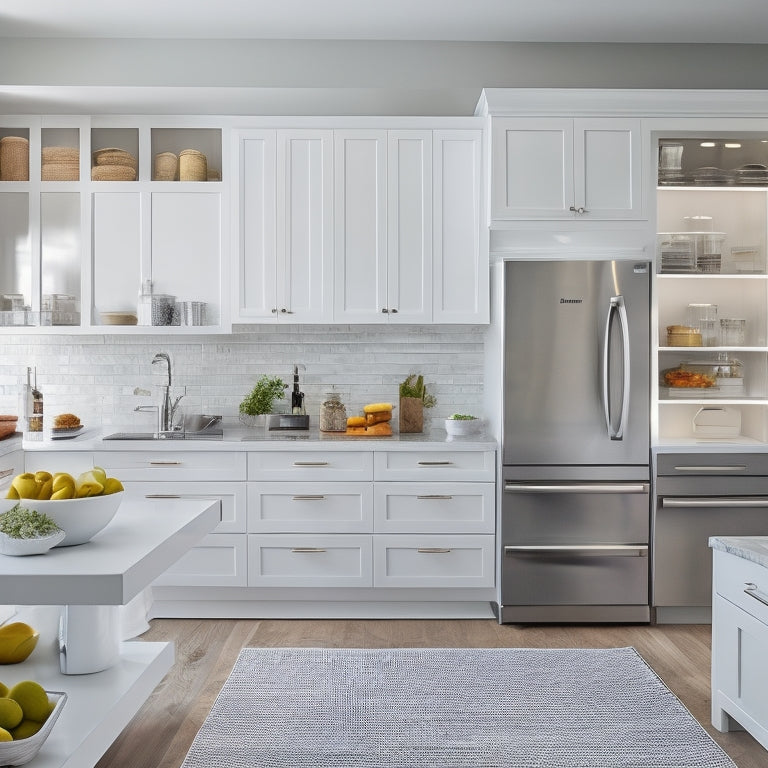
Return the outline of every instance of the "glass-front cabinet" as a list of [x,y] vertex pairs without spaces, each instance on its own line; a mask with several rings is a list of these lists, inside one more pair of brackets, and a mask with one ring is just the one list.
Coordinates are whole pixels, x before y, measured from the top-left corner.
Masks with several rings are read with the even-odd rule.
[[768,130],[742,135],[706,133],[658,136],[657,239],[656,299],[658,308],[657,370],[659,443],[768,443],[768,276],[766,272],[766,237],[768,230]]
[[223,225],[227,191],[222,175],[228,158],[222,127],[198,118],[102,117],[0,117],[0,328],[17,332],[33,329],[120,333],[204,333],[230,330],[226,298],[228,290],[224,254],[228,228]]

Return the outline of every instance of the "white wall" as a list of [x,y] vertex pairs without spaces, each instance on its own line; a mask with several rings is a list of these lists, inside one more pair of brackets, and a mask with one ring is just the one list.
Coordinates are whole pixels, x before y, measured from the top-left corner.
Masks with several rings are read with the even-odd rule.
[[[46,415],[75,411],[86,425],[149,425],[154,422],[152,413],[135,414],[134,405],[158,402],[159,391],[153,387],[165,384],[164,367],[150,365],[155,352],[166,351],[171,355],[175,383],[188,389],[183,403],[190,412],[216,413],[236,420],[239,404],[261,374],[277,375],[290,385],[294,362],[307,366],[302,378],[307,409],[316,425],[322,395],[335,383],[351,416],[367,402],[398,402],[398,385],[410,372],[422,373],[438,404],[426,414],[436,421],[457,411],[481,414],[485,326],[294,326],[248,326],[229,336],[199,337],[0,335],[0,413],[18,413],[19,386],[26,380],[26,365],[36,366],[38,385],[44,396]],[[153,390],[152,398],[134,396],[136,386]]]

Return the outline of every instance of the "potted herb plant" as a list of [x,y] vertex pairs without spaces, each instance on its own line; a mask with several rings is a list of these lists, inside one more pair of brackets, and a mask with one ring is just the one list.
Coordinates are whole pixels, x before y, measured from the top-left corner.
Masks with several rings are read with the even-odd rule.
[[253,388],[239,405],[240,420],[250,426],[259,426],[265,423],[266,414],[273,413],[274,400],[284,399],[287,386],[281,378],[276,376],[271,377],[263,374],[257,381]]
[[424,419],[424,409],[433,407],[436,403],[436,398],[428,392],[422,375],[411,374],[399,385],[399,433],[419,433],[423,431]]

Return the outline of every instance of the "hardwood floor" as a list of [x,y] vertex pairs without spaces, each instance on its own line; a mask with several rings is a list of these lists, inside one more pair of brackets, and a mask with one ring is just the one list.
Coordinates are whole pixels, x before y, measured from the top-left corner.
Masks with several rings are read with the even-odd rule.
[[343,647],[364,648],[387,647],[634,647],[740,768],[764,768],[768,763],[768,753],[746,732],[719,733],[710,725],[710,627],[706,625],[665,625],[661,626],[499,625],[494,620],[224,620],[156,619],[142,640],[175,642],[177,661],[172,670],[99,763],[96,768],[179,768],[192,741],[224,683],[242,647]]

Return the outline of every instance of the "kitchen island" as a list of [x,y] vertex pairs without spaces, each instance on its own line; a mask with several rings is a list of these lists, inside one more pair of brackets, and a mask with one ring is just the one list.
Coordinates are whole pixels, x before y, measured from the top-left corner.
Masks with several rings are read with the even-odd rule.
[[[20,611],[12,620],[36,621],[25,605],[120,606],[128,602],[215,526],[220,518],[220,503],[209,500],[125,500],[110,524],[86,544],[55,549],[40,557],[0,557],[0,593],[4,604],[16,604]],[[57,637],[41,636],[38,647],[24,663],[2,667],[0,674],[6,686],[29,678],[40,682],[47,690],[67,692],[68,698],[61,715],[34,762],[35,768],[89,768],[95,764],[168,672],[175,658],[171,643],[120,642],[118,658],[111,667],[93,674],[65,675],[61,673]]]

